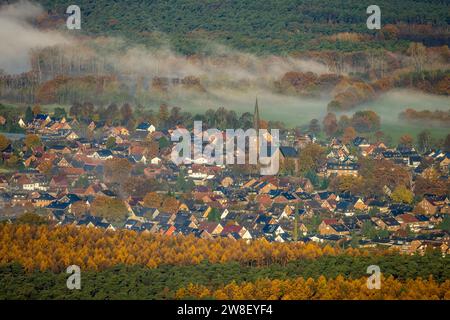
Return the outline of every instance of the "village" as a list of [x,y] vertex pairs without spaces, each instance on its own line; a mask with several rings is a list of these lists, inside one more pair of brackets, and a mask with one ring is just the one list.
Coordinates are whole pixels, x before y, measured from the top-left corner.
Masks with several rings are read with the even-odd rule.
[[[361,136],[356,136],[345,143],[337,138],[319,139],[313,134],[284,130],[280,138],[281,144],[279,148],[280,174],[262,177],[257,170],[224,165],[220,166],[206,164],[203,159],[178,166],[171,161],[171,132],[181,125],[163,129],[149,122],[137,122],[134,128],[91,120],[83,128],[75,117],[57,117],[44,113],[35,113],[31,119],[18,118],[18,125],[24,130],[24,134],[3,134],[5,142],[1,152],[2,164],[16,169],[0,173],[0,219],[11,224],[32,213],[57,226],[72,225],[89,228],[103,228],[107,233],[120,229],[171,236],[183,235],[209,239],[221,237],[249,241],[263,238],[271,242],[309,241],[362,248],[380,247],[396,249],[405,254],[422,254],[430,248],[440,249],[443,255],[450,253],[448,178],[450,155],[443,151],[433,149],[421,154],[411,146],[388,147],[382,141],[372,142]],[[392,166],[388,171],[402,170],[400,177],[388,177],[392,183],[374,187],[381,188],[382,194],[358,192],[357,183],[365,183],[368,168],[361,168],[361,159]],[[417,184],[417,179],[438,179],[448,188],[443,192],[433,192],[432,187],[419,198],[404,186],[393,187],[402,178],[409,187]],[[324,151],[324,157],[319,161],[313,157],[313,173],[297,174],[303,160],[301,152],[310,152],[316,148]],[[323,185],[332,178],[337,182]],[[1,116],[0,126],[7,120]],[[259,117],[257,105],[254,113]]]

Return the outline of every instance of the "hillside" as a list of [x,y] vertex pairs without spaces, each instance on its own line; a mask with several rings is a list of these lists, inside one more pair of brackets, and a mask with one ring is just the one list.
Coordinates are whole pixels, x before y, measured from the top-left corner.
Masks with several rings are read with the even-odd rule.
[[[77,2],[82,12],[82,32],[93,35],[120,35],[136,42],[152,45],[169,43],[172,48],[184,54],[192,54],[204,47],[204,41],[212,41],[237,49],[263,54],[289,54],[310,50],[328,50],[353,51],[382,47],[388,50],[406,49],[409,41],[423,42],[427,46],[449,45],[450,41],[448,26],[450,19],[448,12],[448,2],[444,0],[395,1],[381,0],[376,3],[381,7],[383,29],[379,31],[368,30],[366,26],[367,15],[366,8],[373,3],[367,0],[325,0],[320,2],[313,0],[257,0],[253,1],[219,0],[205,0],[201,1],[187,0],[128,1],[122,0],[111,1],[103,0],[97,1],[81,0]],[[46,26],[62,18],[66,9],[73,2],[65,0],[38,0],[50,13],[49,19],[40,22]]]

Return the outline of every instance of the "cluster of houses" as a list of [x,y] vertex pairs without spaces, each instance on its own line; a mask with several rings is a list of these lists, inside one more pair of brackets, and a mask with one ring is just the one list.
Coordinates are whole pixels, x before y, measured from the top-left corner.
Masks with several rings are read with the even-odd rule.
[[[397,247],[406,253],[423,252],[428,247],[437,247],[447,254],[449,249],[449,233],[438,227],[450,212],[448,196],[427,195],[415,206],[393,203],[389,200],[335,192],[331,190],[317,191],[309,179],[295,176],[262,176],[239,173],[231,168],[200,163],[178,166],[171,162],[170,130],[158,131],[154,125],[143,121],[134,129],[92,121],[83,128],[76,120],[56,119],[44,114],[38,114],[29,124],[20,119],[19,124],[29,133],[38,134],[43,144],[21,152],[21,167],[13,172],[0,174],[0,210],[3,219],[12,219],[31,208],[43,210],[56,225],[74,225],[115,230],[119,228],[168,235],[192,235],[206,239],[224,237],[249,241],[261,238],[277,242],[300,241],[333,242],[347,242],[358,234],[360,247],[381,246]],[[376,159],[387,159],[405,167],[414,175],[422,175],[426,170],[421,165],[423,157],[434,163],[441,173],[443,179],[448,179],[449,154],[438,150],[421,154],[412,148],[402,147],[390,149],[381,142],[372,144],[362,137],[357,137],[350,144],[359,151],[357,155],[349,151],[349,146],[336,139],[322,143],[328,150],[326,160],[317,171],[318,176],[346,175],[358,176],[358,157],[370,157]],[[145,206],[143,198],[131,196],[123,199],[103,177],[105,161],[114,158],[125,158],[133,166],[143,166],[143,176],[168,185],[175,184],[180,177],[191,180],[195,183],[187,201],[179,198],[177,211],[171,212]],[[77,216],[71,209],[76,202],[83,202],[88,208],[98,196],[121,199],[127,207],[126,220],[112,224],[104,219],[90,215]],[[279,149],[281,162],[291,159],[296,165],[303,145],[310,143],[320,143],[310,135],[286,134]],[[363,235],[367,228],[388,231],[389,237],[371,238]],[[149,151],[148,140],[157,141],[167,139],[168,146]],[[4,162],[17,153],[12,144],[1,153]]]

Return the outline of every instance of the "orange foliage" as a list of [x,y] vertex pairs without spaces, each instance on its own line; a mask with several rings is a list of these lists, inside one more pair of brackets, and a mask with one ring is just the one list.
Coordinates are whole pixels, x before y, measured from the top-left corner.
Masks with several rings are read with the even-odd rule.
[[347,254],[352,255],[359,255],[360,251],[355,249],[350,252],[345,252],[338,248],[326,247],[311,243],[270,243],[263,239],[254,241],[250,243],[223,238],[219,238],[214,241],[196,238],[192,236],[177,236],[170,237],[146,233],[139,234],[130,230],[107,231],[100,229],[69,226],[60,227],[5,224],[0,226],[0,264],[15,262],[22,264],[29,271],[36,269],[59,271],[63,270],[70,264],[77,264],[83,269],[102,269],[119,264],[145,265],[152,268],[161,264],[178,265],[184,265],[197,264],[205,260],[214,263],[222,263],[232,261],[236,261],[246,265],[261,266],[276,263],[284,265],[289,261],[305,258],[313,259],[325,255]]
[[177,290],[175,297],[179,299],[194,298],[200,299],[205,298],[211,298],[226,300],[318,300],[326,299],[331,300],[414,300],[419,299],[434,300],[443,299],[450,300],[450,279],[440,284],[430,278],[425,280],[420,278],[401,281],[390,276],[386,278],[382,277],[380,289],[368,289],[366,284],[367,278],[353,279],[345,279],[340,275],[334,279],[326,279],[323,275],[316,279],[309,278],[306,280],[302,277],[284,280],[277,279],[273,280],[267,279],[260,279],[254,282],[244,282],[239,284],[234,281],[216,289],[211,289],[205,286],[191,284],[184,288]]

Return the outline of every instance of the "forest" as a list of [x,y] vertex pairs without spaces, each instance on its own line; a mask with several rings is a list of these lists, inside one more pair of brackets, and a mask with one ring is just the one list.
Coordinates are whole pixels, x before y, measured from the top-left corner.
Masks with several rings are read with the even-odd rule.
[[[277,54],[292,53],[308,50],[328,50],[353,51],[383,47],[389,50],[404,49],[409,41],[422,42],[429,46],[449,45],[449,36],[446,27],[449,23],[448,8],[446,2],[441,0],[423,1],[397,1],[381,0],[376,3],[382,9],[383,23],[399,25],[392,30],[380,33],[366,28],[366,8],[373,3],[369,1],[354,0],[346,1],[346,6],[337,0],[316,1],[312,0],[290,0],[223,1],[211,0],[199,2],[194,0],[146,1],[132,2],[120,0],[112,2],[107,0],[97,1],[82,0],[77,2],[82,10],[83,32],[92,35],[121,35],[136,42],[146,44],[164,44],[169,39],[171,46],[180,53],[190,55],[198,52],[199,48],[204,48],[205,41],[214,41],[236,49],[262,54],[273,53]],[[52,12],[52,19],[40,21],[44,25],[51,25],[57,23],[57,18],[63,18],[63,14],[70,2],[65,0],[39,0],[44,7]],[[357,41],[346,41],[346,39],[329,37],[330,35],[345,32],[362,33]]]
[[[139,235],[129,231],[106,232],[101,230],[71,227],[51,227],[34,220],[34,225],[18,223],[13,225],[3,224],[0,228],[0,299],[168,299],[189,297],[227,299],[318,299],[322,298],[337,299],[371,298],[378,299],[403,299],[414,298],[449,299],[450,284],[449,280],[448,257],[443,258],[440,253],[431,250],[424,255],[407,256],[384,250],[348,249],[312,244],[289,243],[289,245],[256,241],[251,243],[222,239],[211,241],[190,237],[163,237],[143,234]],[[379,265],[383,273],[384,289],[376,294],[365,289],[366,270],[368,265]],[[68,275],[64,271],[71,264],[80,265],[82,272],[82,290],[69,290],[64,286]],[[256,296],[249,293],[259,291]]]

